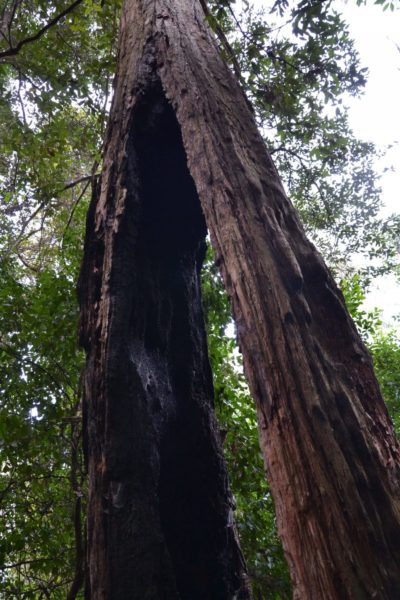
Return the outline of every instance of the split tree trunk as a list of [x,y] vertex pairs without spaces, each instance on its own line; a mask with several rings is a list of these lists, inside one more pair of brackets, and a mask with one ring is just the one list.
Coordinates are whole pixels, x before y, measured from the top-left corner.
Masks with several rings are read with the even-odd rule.
[[200,271],[205,252],[206,224],[187,165],[178,124],[154,71],[153,53],[147,51],[136,73],[136,88],[130,88],[131,106],[117,90],[112,113],[116,123],[110,130],[101,185],[95,192],[88,217],[84,259],[79,286],[82,312],[81,341],[87,352],[84,412],[89,480],[88,531],[88,576],[86,597],[96,600],[228,600],[249,598],[244,561],[240,551],[232,517],[233,503],[229,489],[218,429],[213,412],[213,389],[200,296]]
[[[243,570],[232,527],[227,526],[229,505],[225,473],[210,406],[211,386],[199,297],[199,248],[204,235],[204,223],[196,200],[198,196],[232,304],[247,375],[257,406],[261,442],[277,512],[278,525],[291,572],[295,598],[303,600],[393,600],[400,597],[400,523],[399,448],[372,369],[371,359],[345,309],[343,298],[317,251],[307,239],[266,150],[242,91],[221,59],[198,2],[191,0],[124,0],[117,79],[105,151],[101,188],[95,196],[89,216],[84,265],[81,278],[82,342],[89,352],[86,385],[90,480],[89,549],[92,598],[234,598],[243,581]],[[183,141],[192,183],[179,147],[181,134]],[[209,582],[197,593],[197,581]]]

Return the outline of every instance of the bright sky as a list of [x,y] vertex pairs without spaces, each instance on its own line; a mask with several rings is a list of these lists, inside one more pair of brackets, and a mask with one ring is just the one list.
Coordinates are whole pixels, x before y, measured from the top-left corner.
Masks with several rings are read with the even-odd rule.
[[[394,12],[386,11],[370,2],[367,6],[357,7],[354,0],[347,1],[337,0],[338,7],[349,23],[351,34],[356,43],[363,65],[369,68],[368,80],[364,96],[360,100],[351,99],[349,115],[351,126],[359,137],[383,146],[392,144],[396,144],[387,154],[384,160],[384,166],[400,166],[400,123],[399,112],[400,90],[400,9]],[[399,197],[400,173],[386,173],[383,180],[384,190],[384,199],[388,212],[398,212],[400,208]]]
[[[386,172],[382,177],[382,198],[385,205],[384,214],[400,213],[400,119],[399,115],[400,93],[400,10],[383,12],[382,7],[373,4],[372,0],[365,6],[358,7],[354,0],[336,0],[339,9],[346,18],[362,62],[369,70],[368,82],[363,97],[357,100],[352,99],[350,103],[349,121],[357,136],[368,141],[372,141],[382,148],[389,145],[393,145],[382,160],[377,162],[377,170],[393,166],[394,171]],[[370,308],[377,306],[383,310],[384,320],[390,322],[393,316],[400,314],[400,287],[394,276],[376,279],[366,304]]]
[[[343,14],[349,26],[350,32],[360,56],[362,65],[369,68],[368,82],[362,99],[349,99],[349,121],[356,135],[361,139],[374,142],[379,148],[392,147],[381,161],[377,161],[377,171],[382,172],[384,168],[392,168],[396,170],[387,172],[382,176],[381,183],[383,192],[382,197],[385,207],[383,212],[385,216],[400,211],[400,44],[400,9],[393,12],[389,10],[383,11],[382,6],[374,5],[374,0],[368,0],[367,5],[357,7],[356,0],[334,0],[333,7]],[[384,321],[390,322],[394,316],[400,314],[400,287],[395,276],[376,279],[366,302],[368,308],[378,307],[383,310]],[[265,8],[266,2],[261,0],[253,0],[255,5]]]

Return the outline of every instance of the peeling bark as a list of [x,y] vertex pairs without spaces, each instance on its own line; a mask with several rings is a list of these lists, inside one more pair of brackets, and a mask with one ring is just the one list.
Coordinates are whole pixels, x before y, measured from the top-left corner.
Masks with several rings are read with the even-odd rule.
[[198,275],[205,224],[198,203],[199,198],[233,308],[247,376],[257,405],[261,444],[276,505],[278,524],[291,573],[296,600],[393,600],[400,597],[400,527],[399,448],[373,372],[371,360],[345,308],[343,297],[314,246],[308,241],[269,156],[240,87],[220,57],[198,2],[191,0],[126,0],[123,9],[117,79],[106,143],[102,178],[90,209],[80,289],[82,315],[81,341],[88,354],[86,381],[86,414],[90,484],[89,523],[89,562],[91,598],[214,599],[246,597],[243,564],[228,517],[230,511],[228,487],[211,406],[212,390],[201,311]]

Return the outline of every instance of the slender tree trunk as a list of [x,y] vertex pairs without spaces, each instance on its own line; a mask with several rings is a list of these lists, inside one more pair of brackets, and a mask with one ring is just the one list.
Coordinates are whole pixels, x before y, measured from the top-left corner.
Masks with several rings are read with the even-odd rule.
[[[393,600],[400,597],[400,526],[399,449],[372,368],[371,360],[345,308],[343,298],[317,251],[306,238],[260,136],[243,93],[219,55],[213,37],[205,25],[200,3],[193,0],[124,0],[117,79],[106,144],[101,187],[95,194],[89,217],[84,263],[81,276],[82,342],[88,353],[86,392],[90,494],[89,517],[89,561],[92,598],[233,599],[239,589],[245,590],[242,563],[230,522],[226,478],[211,407],[211,384],[200,305],[198,273],[205,229],[200,202],[232,304],[247,375],[257,405],[261,443],[277,511],[278,524],[292,576],[294,597],[303,600]],[[189,170],[181,146],[181,135]]]

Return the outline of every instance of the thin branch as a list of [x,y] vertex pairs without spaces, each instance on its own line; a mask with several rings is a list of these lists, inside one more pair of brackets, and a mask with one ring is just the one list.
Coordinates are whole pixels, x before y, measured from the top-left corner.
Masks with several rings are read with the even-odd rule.
[[3,2],[3,5],[1,11],[0,20],[0,24],[1,28],[3,28],[5,23],[5,17],[7,9],[7,5],[9,4],[9,0],[5,0],[5,2]]
[[34,273],[38,274],[40,272],[40,268],[29,263],[28,262],[21,254],[20,252],[16,251],[18,258],[21,262],[26,268]]
[[21,5],[23,0],[15,0],[11,11],[10,17],[7,24],[8,36],[8,40],[10,44],[12,46],[11,28],[18,9],[20,5]]
[[28,82],[32,87],[40,92],[42,92],[42,88],[38,85],[36,84],[34,80],[29,77],[26,73],[22,71],[22,69],[18,66],[11,63],[11,66],[15,68],[19,74],[22,79]]
[[64,44],[70,49],[74,56],[76,61],[80,61],[76,48],[66,40],[59,30],[57,30],[56,34],[63,43]]
[[286,59],[276,54],[272,49],[271,47],[267,49],[267,55],[273,62],[277,61],[281,63],[290,67],[298,72],[304,76],[308,74],[304,72],[304,71]]
[[5,35],[2,29],[0,27],[0,34],[6,41],[7,42],[9,43],[9,41]]
[[318,182],[318,181],[311,169],[306,163],[305,159],[295,151],[292,150],[282,145],[269,151],[271,155],[277,152],[283,152],[288,154],[292,156],[298,160],[303,170],[307,173],[311,180],[311,184],[315,186],[319,194],[320,199],[324,207],[328,217],[332,217],[332,211],[325,197],[323,190]]
[[[267,49],[267,55],[270,59],[274,61],[276,60],[284,64],[289,66],[303,75],[304,75],[303,71],[293,64],[286,59],[280,56],[275,54],[271,47]],[[241,33],[244,38],[250,40],[252,39],[252,35],[247,32],[245,32],[241,26],[241,24],[231,6],[229,4],[228,9],[238,29]],[[272,30],[268,30],[268,34],[269,33],[274,30],[271,29]]]
[[19,80],[18,88],[17,92],[23,120],[25,127],[27,127],[27,122],[25,108],[21,93],[22,83],[22,78],[20,72],[19,75],[18,82]]
[[67,183],[64,187],[62,191],[64,191],[70,189],[83,182],[89,181],[92,179],[93,175],[92,174],[90,175],[86,175],[79,178],[71,182]]
[[[73,580],[67,596],[67,600],[75,600],[84,582],[84,563],[85,559],[82,520],[82,500],[81,483],[78,479],[79,461],[79,454],[81,434],[81,418],[79,422],[74,424],[71,428],[71,471],[70,478],[72,490],[76,498],[74,508],[73,518],[75,538],[75,572]],[[79,409],[79,400],[75,408],[77,413]]]
[[[21,230],[13,246],[14,249],[24,238],[24,234],[29,223],[31,223],[41,210],[45,208],[47,203],[46,201],[42,201],[34,211],[29,216],[25,221],[22,226]],[[61,190],[60,188],[60,193],[78,185],[83,182],[92,180],[93,175],[86,175],[66,184]],[[31,235],[40,231],[40,228],[29,233],[27,237]]]
[[23,47],[27,44],[34,42],[41,38],[49,29],[55,25],[64,17],[75,9],[84,0],[76,0],[72,4],[63,11],[57,15],[52,19],[41,29],[33,35],[26,38],[18,42],[18,44],[14,47],[10,47],[6,50],[0,53],[0,60],[10,56],[14,56],[18,54]]
[[65,246],[64,245],[65,237],[73,218],[76,209],[80,201],[86,192],[86,191],[90,184],[93,180],[96,175],[95,175],[83,178],[83,181],[87,181],[81,192],[77,198],[74,203],[70,214],[65,228],[62,237],[61,243],[61,247]]
[[[14,20],[15,14],[19,4],[21,4],[22,0],[14,0],[10,9],[8,9],[8,1],[5,2],[1,13],[0,34],[4,39],[10,46],[12,45],[11,34],[11,29],[12,21]],[[8,37],[4,32],[7,31]]]
[[234,72],[239,81],[242,81],[241,69],[236,57],[235,53],[224,32],[222,28],[214,18],[209,9],[207,5],[206,0],[200,0],[201,5],[204,13],[207,19],[212,19],[215,24],[215,31],[223,46],[228,53],[230,59],[231,59]]
[[[21,230],[18,236],[12,245],[8,252],[8,254],[14,249],[15,249],[24,237],[25,232],[28,226],[46,205],[46,201],[42,201],[29,217],[25,221],[22,225]],[[41,230],[38,229],[33,232],[33,234]],[[32,233],[31,232],[25,237],[29,237]]]
[[[302,70],[292,63],[286,59],[278,55],[273,51],[270,46],[267,50],[267,56],[273,61],[278,61],[284,64],[289,66],[303,75],[306,75]],[[252,36],[247,32],[245,32],[241,26],[241,24],[231,6],[229,4],[228,9],[238,29],[241,33],[245,39],[251,40]],[[269,33],[274,30],[272,29],[267,31]],[[288,23],[291,21],[289,19]]]
[[230,13],[238,29],[245,38],[250,36],[242,29],[241,24],[232,8],[230,4],[228,6],[228,10]]
[[44,557],[42,558],[33,559],[29,560],[25,560],[10,564],[2,565],[2,569],[6,570],[7,569],[12,569],[17,568],[21,566],[34,564],[37,563],[43,563],[48,562],[53,560],[53,558],[51,557]]
[[[15,251],[21,243],[42,230],[42,226],[31,231],[25,235],[26,230],[31,222],[36,218],[40,211],[46,208],[47,201],[42,201],[33,212],[22,224],[19,234],[9,248],[5,251],[4,256],[9,256],[11,252]],[[71,222],[77,206],[93,177],[97,177],[99,175],[95,172],[90,175],[83,176],[73,181],[68,183],[56,193],[61,193],[78,185],[84,182],[88,182],[83,191],[83,192],[75,203],[70,216],[62,238],[64,240],[66,232]],[[34,267],[26,262],[24,258],[17,252],[19,258],[24,265],[29,269],[33,271],[38,271],[40,267]],[[92,171],[96,171],[98,164],[96,161]]]
[[49,237],[50,236],[45,236],[44,231],[44,226],[46,218],[46,212],[44,211],[41,215],[39,229],[40,229],[38,243],[37,241],[38,248],[37,252],[38,260],[38,266],[39,270],[41,270],[43,261],[43,255],[42,250],[43,240],[48,241]]

